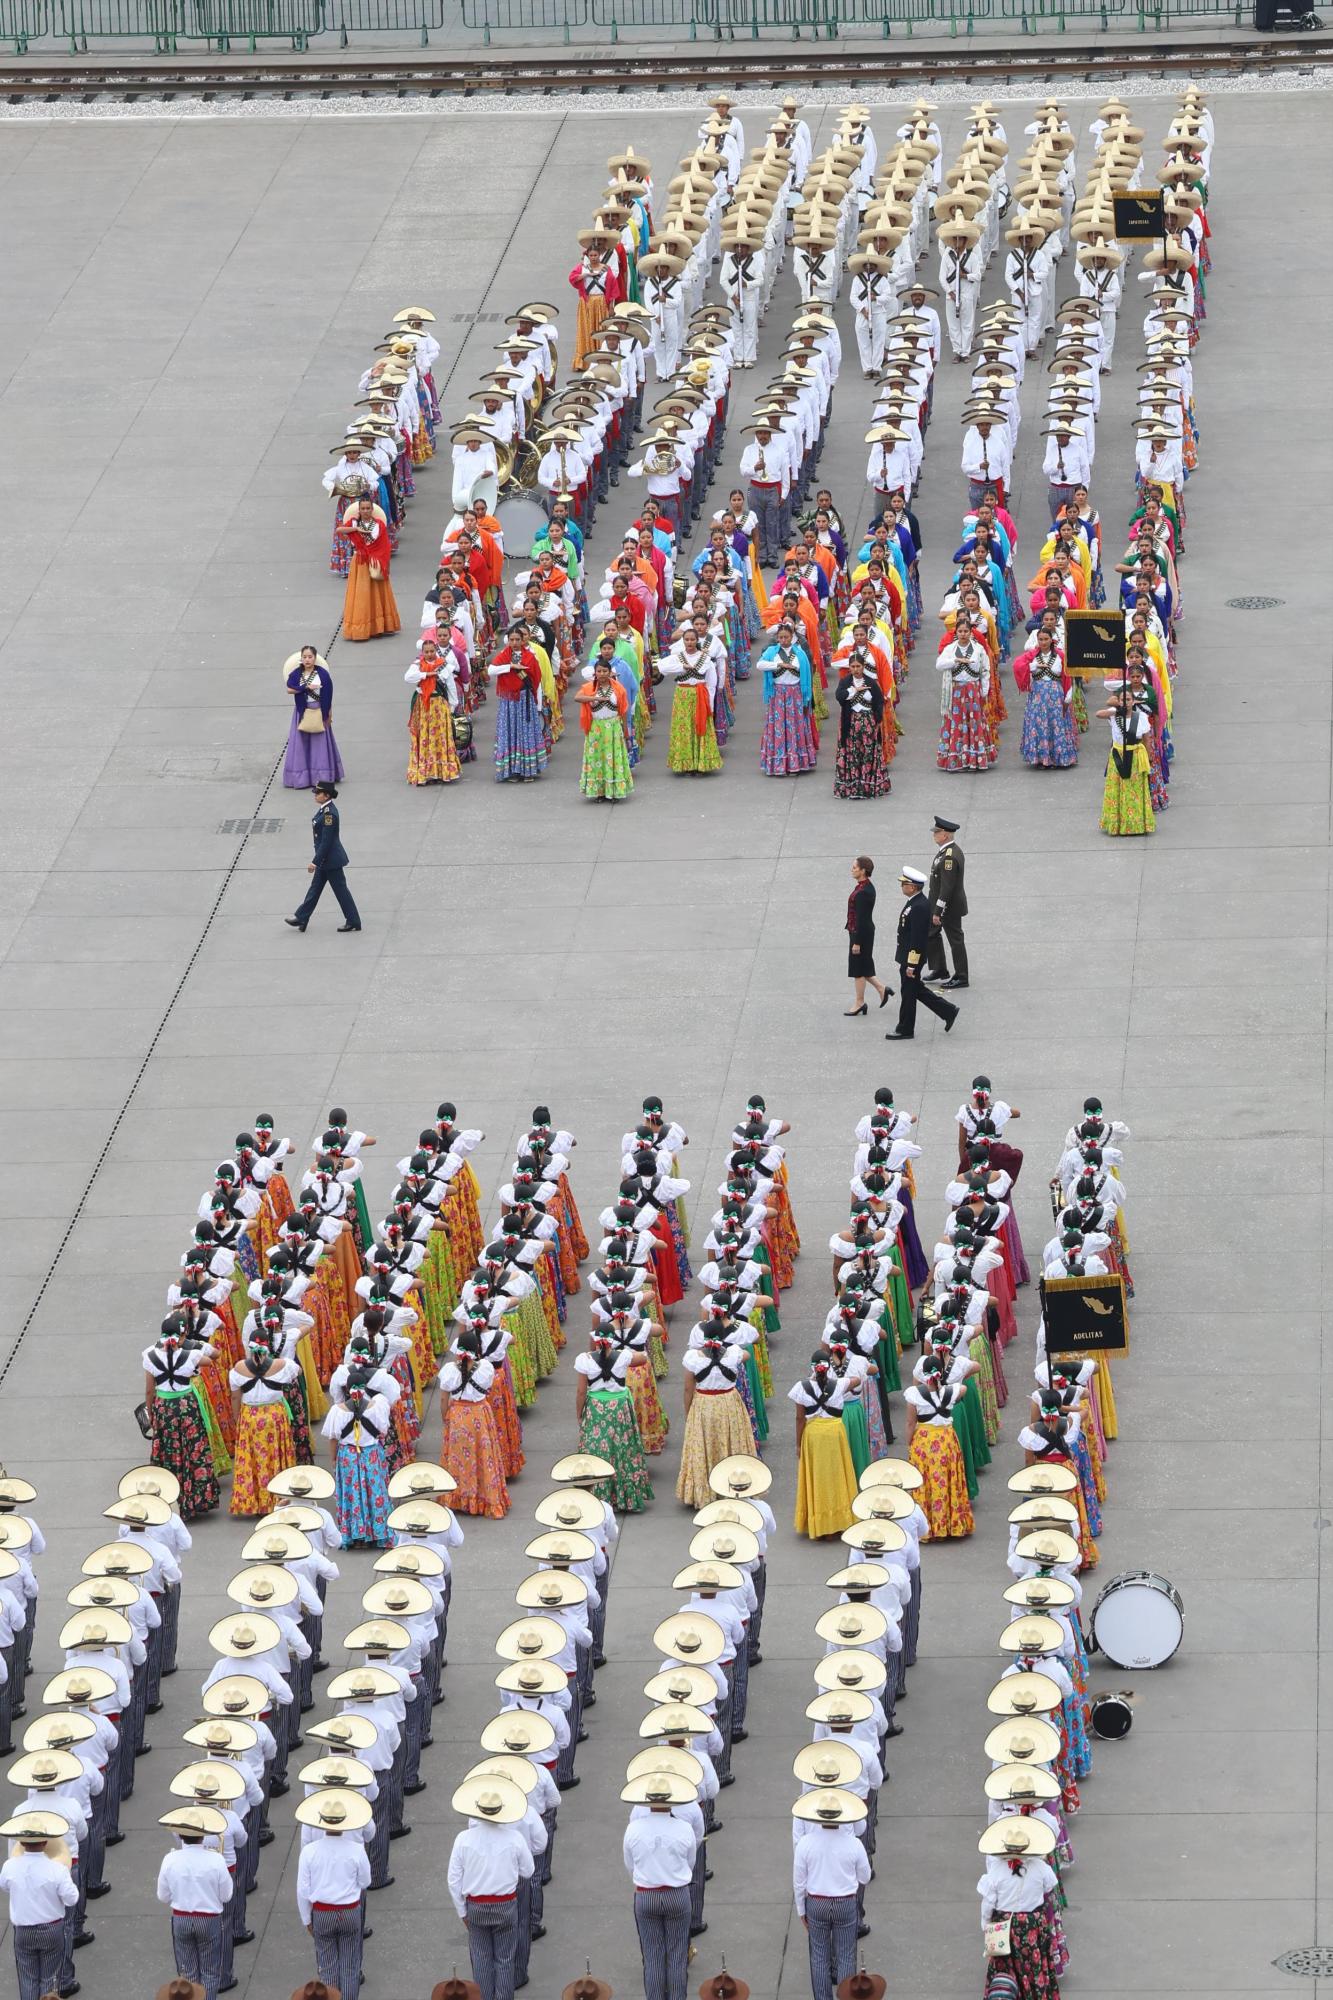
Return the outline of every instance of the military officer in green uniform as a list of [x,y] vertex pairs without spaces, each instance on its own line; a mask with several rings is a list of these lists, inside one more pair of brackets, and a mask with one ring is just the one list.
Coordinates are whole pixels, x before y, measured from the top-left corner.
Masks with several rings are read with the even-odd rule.
[[[969,986],[968,961],[962,921],[969,911],[964,883],[964,854],[954,838],[959,824],[935,816],[933,834],[937,850],[930,868],[927,897],[931,910],[927,979],[952,990]],[[944,946],[946,938],[953,958],[953,972],[949,973]]]

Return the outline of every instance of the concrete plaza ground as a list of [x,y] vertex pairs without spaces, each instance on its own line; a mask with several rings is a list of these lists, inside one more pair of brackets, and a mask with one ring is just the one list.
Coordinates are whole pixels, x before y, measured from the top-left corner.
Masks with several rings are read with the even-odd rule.
[[[1152,1567],[1185,1595],[1186,1646],[1162,1675],[1095,1674],[1140,1695],[1132,1737],[1097,1749],[1070,1879],[1071,1996],[1084,2000],[1294,1993],[1277,1955],[1333,1936],[1327,1747],[1333,1716],[1322,1586],[1333,1486],[1323,1461],[1329,919],[1330,602],[1315,478],[1331,457],[1321,366],[1330,304],[1326,96],[1218,97],[1209,319],[1195,362],[1203,464],[1192,487],[1172,804],[1151,843],[1110,843],[1097,830],[1103,739],[1066,775],[1024,769],[1014,699],[998,768],[981,779],[936,773],[937,683],[923,642],[907,687],[893,795],[878,806],[834,802],[829,737],[816,775],[782,784],[758,774],[759,684],[746,684],[725,772],[706,782],[672,778],[661,720],[628,805],[581,800],[571,737],[538,787],[494,787],[484,760],[444,793],[405,786],[408,642],[330,647],[341,606],[318,483],[370,349],[405,302],[434,306],[450,417],[522,299],[570,300],[565,278],[609,156],[632,138],[668,180],[698,121],[692,114],[546,109],[348,121],[0,123],[0,430],[12,483],[0,589],[0,1382],[0,1457],[37,1482],[46,1537],[38,1663],[52,1667],[62,1602],[138,1443],[139,1364],[211,1167],[261,1109],[304,1151],[334,1101],[381,1141],[367,1163],[373,1213],[386,1205],[393,1164],[444,1095],[488,1135],[477,1166],[489,1197],[537,1100],[580,1135],[573,1180],[587,1216],[612,1193],[618,1139],[649,1089],[690,1129],[691,1210],[710,1211],[728,1129],[752,1089],[789,1121],[795,1209],[808,1247],[776,1347],[769,1620],[692,1982],[726,1960],[761,2000],[799,2000],[809,1983],[788,1887],[789,1804],[832,1552],[794,1540],[788,1404],[830,1292],[825,1242],[845,1216],[852,1126],[883,1081],[920,1114],[922,1234],[941,1216],[959,1099],[979,1068],[1022,1110],[1019,1213],[1031,1252],[1049,1233],[1045,1180],[1083,1095],[1095,1089],[1134,1130],[1126,1172],[1138,1289],[1099,1575]],[[898,2000],[973,2000],[982,1978],[976,1910],[985,1692],[996,1672],[1016,1397],[970,1542],[927,1550],[922,1652],[885,1790],[868,1956]],[[542,1390],[509,1520],[471,1525],[457,1567],[444,1706],[392,1890],[373,1901],[368,1993],[421,1999],[467,1952],[443,1889],[452,1788],[492,1707],[492,1637],[509,1616],[544,1469],[575,1437],[569,1359]],[[656,1465],[657,1506],[624,1531],[581,1788],[563,1801],[556,1871],[529,1991],[548,2000],[590,1960],[624,2000],[641,1989],[620,1841],[619,1777],[636,1744],[651,1638],[687,1540],[670,1450]],[[876,1020],[844,1021],[842,912],[852,854],[878,857],[887,946],[898,864],[926,861],[935,810],[963,821],[973,982],[957,1032],[887,1048]],[[78,1970],[90,2000],[141,2000],[171,1972],[166,1918],[152,1898],[166,1796],[243,1534],[225,1515],[200,1524],[186,1571],[181,1654]],[[327,903],[304,938],[281,925],[303,891],[309,801],[279,786],[288,710],[279,664],[304,639],[329,648],[347,782],[341,810],[365,932],[340,938]],[[292,1799],[279,1804],[239,1968],[243,2000],[281,1997],[314,1969],[295,1911]],[[927,611],[939,601],[962,507],[957,418],[964,372],[943,364],[919,505]],[[1111,561],[1129,501],[1139,286],[1132,284],[1099,433],[1095,488]],[[868,407],[844,305],[845,365],[822,469],[843,511],[862,523]],[[410,629],[449,506],[442,460],[423,473],[393,578]],[[1015,492],[1025,576],[1046,516],[1037,434],[1045,371],[1031,365]],[[355,1620],[369,1561],[350,1558],[329,1599],[327,1651]],[[627,481],[598,519],[595,560],[637,505]],[[763,339],[774,364],[796,296],[786,273]],[[745,404],[764,371],[741,379],[727,458],[734,468]],[[1168,114],[1160,100],[1142,107],[1151,158]],[[1225,602],[1261,592],[1282,601],[1264,615]],[[1025,1385],[1031,1308],[1010,1380]],[[1028,108],[1004,109],[1015,151]],[[679,1437],[678,1369],[666,1396]]]

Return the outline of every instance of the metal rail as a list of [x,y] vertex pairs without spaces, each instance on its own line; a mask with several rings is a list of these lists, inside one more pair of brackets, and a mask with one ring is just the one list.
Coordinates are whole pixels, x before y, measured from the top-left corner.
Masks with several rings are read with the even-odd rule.
[[1333,43],[1318,40],[1260,38],[1181,45],[1032,44],[1015,51],[926,52],[917,48],[899,57],[863,46],[819,46],[797,56],[790,44],[752,53],[654,53],[639,44],[633,54],[584,54],[502,59],[488,55],[372,56],[326,64],[310,58],[297,62],[140,57],[60,62],[34,58],[0,65],[0,99],[11,102],[210,96],[214,97],[453,96],[693,89],[702,85],[748,87],[924,84],[933,80],[999,82],[1025,77],[1095,76],[1099,73],[1240,73],[1328,67],[1333,61]]

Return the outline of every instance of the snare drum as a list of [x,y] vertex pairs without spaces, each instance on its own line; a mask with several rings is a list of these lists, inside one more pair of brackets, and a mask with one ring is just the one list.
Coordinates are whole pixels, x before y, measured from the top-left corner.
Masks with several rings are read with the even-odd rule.
[[1168,1579],[1149,1571],[1125,1573],[1111,1580],[1099,1594],[1091,1625],[1093,1644],[1115,1664],[1126,1669],[1156,1669],[1176,1654],[1183,1637],[1184,1616],[1182,1599]]
[[1130,1705],[1122,1696],[1108,1693],[1094,1697],[1089,1704],[1089,1725],[1093,1733],[1102,1739],[1117,1740],[1124,1738],[1132,1728],[1133,1716]]

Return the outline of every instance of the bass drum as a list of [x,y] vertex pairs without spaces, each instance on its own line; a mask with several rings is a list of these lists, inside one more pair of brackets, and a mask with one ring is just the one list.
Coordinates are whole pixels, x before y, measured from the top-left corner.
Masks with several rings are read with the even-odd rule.
[[1182,1642],[1184,1625],[1183,1599],[1167,1579],[1153,1572],[1127,1572],[1111,1580],[1099,1594],[1092,1620],[1092,1635],[1095,1646],[1114,1664],[1126,1669],[1157,1669],[1173,1657]]
[[512,487],[497,503],[496,515],[504,534],[505,553],[508,558],[527,563],[534,539],[546,530],[548,520],[546,510],[538,500]]

